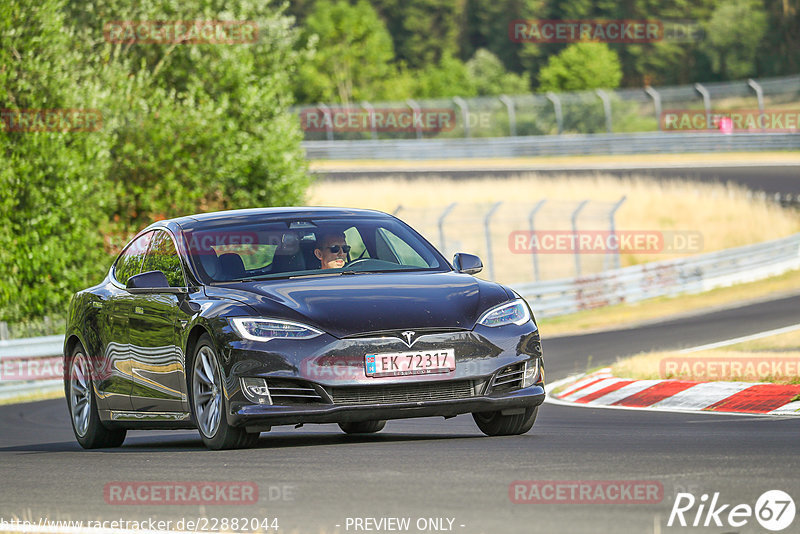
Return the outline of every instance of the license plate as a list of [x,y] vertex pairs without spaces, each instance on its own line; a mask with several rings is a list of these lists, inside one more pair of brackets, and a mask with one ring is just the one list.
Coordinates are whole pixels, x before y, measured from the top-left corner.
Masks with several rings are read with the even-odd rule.
[[455,362],[454,349],[441,349],[437,350],[417,351],[380,354],[366,354],[366,375],[373,377],[398,376],[443,373],[447,373],[455,370]]

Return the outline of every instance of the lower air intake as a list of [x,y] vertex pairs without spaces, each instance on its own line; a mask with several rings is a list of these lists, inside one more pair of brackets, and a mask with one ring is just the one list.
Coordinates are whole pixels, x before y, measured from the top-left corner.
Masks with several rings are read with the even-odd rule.
[[521,363],[506,367],[499,371],[492,381],[492,392],[503,392],[521,388],[522,387],[525,364]]
[[303,382],[269,378],[267,382],[273,405],[299,404],[318,403],[323,402],[323,400],[317,391],[307,383]]
[[468,398],[476,396],[475,388],[473,381],[458,381],[454,382],[440,382],[378,386],[333,387],[328,389],[334,404],[350,405],[367,404],[388,404]]

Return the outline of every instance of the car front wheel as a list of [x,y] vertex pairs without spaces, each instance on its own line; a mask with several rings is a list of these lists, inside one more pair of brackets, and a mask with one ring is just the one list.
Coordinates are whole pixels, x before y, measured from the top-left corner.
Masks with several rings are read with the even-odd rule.
[[199,338],[196,348],[193,361],[190,383],[192,413],[203,441],[208,448],[214,450],[252,447],[258,442],[259,433],[248,433],[243,429],[233,427],[229,425],[225,416],[225,398],[222,382],[222,375],[218,358],[210,337],[206,333]]
[[518,435],[528,432],[532,427],[536,419],[538,412],[538,406],[526,409],[523,413],[508,415],[503,415],[500,411],[472,413],[473,418],[481,431],[488,436]]
[[78,345],[74,348],[69,362],[68,387],[68,404],[73,430],[77,440],[82,447],[86,449],[119,447],[123,442],[126,436],[126,429],[114,430],[106,428],[102,423],[98,413],[94,395],[89,361],[82,346]]

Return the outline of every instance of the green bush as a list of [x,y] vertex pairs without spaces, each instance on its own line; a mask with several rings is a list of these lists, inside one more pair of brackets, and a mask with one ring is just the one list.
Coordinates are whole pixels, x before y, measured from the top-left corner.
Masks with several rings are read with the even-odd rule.
[[[3,156],[0,179],[0,321],[62,314],[71,293],[101,280],[115,251],[130,235],[153,220],[217,209],[294,204],[300,202],[309,180],[300,141],[299,123],[287,112],[291,101],[291,77],[303,54],[294,50],[297,37],[289,19],[270,3],[244,0],[233,7],[209,0],[193,0],[177,5],[166,0],[132,6],[110,0],[100,4],[13,0],[0,8],[0,110],[80,108],[100,111],[103,125],[95,131],[65,132],[0,131],[0,144]],[[110,44],[103,39],[103,24],[115,20],[199,20],[246,20],[258,23],[258,40],[251,44],[229,45]]]

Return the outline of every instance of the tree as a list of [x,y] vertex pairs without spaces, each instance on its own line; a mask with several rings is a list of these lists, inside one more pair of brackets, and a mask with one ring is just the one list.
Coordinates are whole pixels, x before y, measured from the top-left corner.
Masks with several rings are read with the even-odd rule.
[[[262,1],[244,0],[229,8],[214,0],[187,0],[179,5],[163,0],[143,5],[111,0],[102,3],[14,0],[0,8],[0,31],[4,41],[0,53],[0,108],[17,113],[26,109],[90,109],[102,114],[102,127],[78,132],[43,132],[0,130],[0,149],[3,155],[0,183],[0,320],[18,320],[24,317],[63,313],[69,294],[101,279],[120,243],[151,220],[216,209],[294,204],[302,201],[308,181],[299,125],[291,113],[291,76],[302,54],[295,50],[296,31],[278,9]],[[256,41],[241,45],[113,44],[103,38],[103,25],[108,20],[215,20],[221,12],[229,20],[251,20],[260,30]]]
[[113,70],[97,58],[83,54],[79,41],[62,14],[63,0],[41,0],[34,6],[28,2],[12,2],[0,8],[0,34],[4,39],[0,51],[0,106],[6,116],[0,130],[0,147],[3,163],[0,167],[0,320],[13,321],[29,315],[57,314],[63,312],[66,296],[84,281],[101,279],[105,266],[102,236],[97,232],[110,196],[105,178],[110,165],[109,152],[112,138],[104,129],[85,131],[34,131],[17,120],[25,115],[24,110],[101,109],[105,90],[101,81],[113,83]]
[[759,46],[763,39],[767,29],[767,16],[763,9],[752,0],[729,0],[718,5],[714,11],[707,25],[707,33],[710,45],[709,52],[712,59],[713,70],[718,73],[725,79],[738,79],[757,74],[755,62]]
[[463,2],[451,0],[371,0],[373,4],[386,21],[397,55],[397,59],[405,63],[412,69],[422,69],[441,62],[447,56],[457,57],[459,50],[458,44],[459,30],[464,11]]
[[308,61],[300,66],[296,90],[299,99],[304,102],[333,102],[349,103],[354,100],[379,98],[384,81],[397,74],[393,65],[394,51],[391,37],[375,9],[365,0],[360,0],[353,6],[345,0],[333,2],[317,2],[305,22],[305,36],[314,43],[316,50]]
[[521,52],[536,46],[531,44],[516,43],[510,38],[508,29],[511,21],[542,18],[542,5],[545,0],[466,0],[465,9],[465,20],[462,28],[460,41],[461,57],[465,59],[473,57],[479,49],[484,48],[500,59],[506,69],[520,74],[526,70],[522,59]]
[[429,65],[415,72],[414,97],[421,98],[450,98],[455,96],[468,97],[475,96],[477,91],[466,65],[455,57],[446,54],[438,64]]
[[501,61],[494,55],[486,49],[479,49],[466,65],[470,77],[478,95],[522,94],[530,92],[530,82],[526,75],[519,75],[506,71]]
[[612,89],[618,87],[622,77],[621,67],[617,54],[604,43],[588,42],[580,42],[568,46],[557,55],[550,57],[546,66],[542,68],[539,74],[540,91],[578,91],[599,88]]
[[[78,8],[92,32],[83,39],[92,45],[94,54],[111,58],[124,67],[132,82],[119,95],[110,95],[107,104],[113,111],[116,139],[109,179],[115,187],[115,217],[121,221],[119,231],[123,240],[130,226],[142,225],[151,220],[205,210],[290,204],[302,199],[307,179],[299,126],[290,113],[292,76],[303,54],[294,50],[298,35],[290,20],[268,2],[244,0],[231,7],[218,0],[190,0],[177,5],[165,0],[144,5],[107,1],[99,11]],[[220,18],[223,12],[226,20],[252,22],[258,29],[257,36],[240,44],[111,44],[103,39],[101,30],[106,20],[215,20]]]

